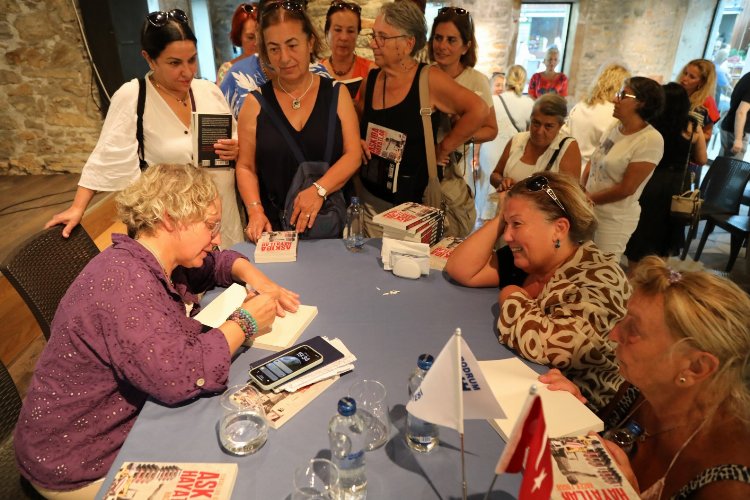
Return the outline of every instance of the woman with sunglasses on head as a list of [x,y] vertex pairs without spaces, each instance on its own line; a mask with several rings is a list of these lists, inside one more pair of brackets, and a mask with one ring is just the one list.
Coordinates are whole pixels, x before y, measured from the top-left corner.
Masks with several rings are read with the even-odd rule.
[[[144,80],[145,102],[142,116],[143,158],[147,164],[168,163],[193,164],[193,131],[191,125],[191,113],[229,113],[229,108],[215,84],[197,78],[197,41],[188,23],[187,15],[178,8],[167,12],[152,12],[145,18],[141,32],[142,54],[151,68]],[[64,223],[63,236],[67,237],[80,220],[96,191],[116,191],[124,189],[141,175],[139,144],[137,137],[137,104],[140,92],[138,79],[133,79],[122,86],[113,96],[96,146],[83,168],[77,191],[71,207],[53,217],[45,227]],[[230,167],[210,168],[210,174],[219,188],[223,200],[222,235],[224,244],[230,246],[243,240],[239,210],[236,202],[234,169]],[[213,147],[221,160],[234,161],[238,155],[238,143],[236,137],[236,124],[233,124],[233,138],[219,139]]]
[[540,96],[549,93],[553,93],[565,97],[568,95],[568,78],[564,73],[554,70],[559,62],[560,55],[559,48],[552,46],[547,49],[543,62],[546,70],[533,74],[529,82],[528,93],[531,98],[536,99]]
[[[436,143],[436,161],[439,168],[448,165],[450,154],[471,139],[486,121],[489,109],[479,96],[457,83],[447,73],[415,61],[414,56],[425,45],[427,28],[424,15],[411,0],[383,4],[375,21],[370,43],[378,68],[371,71],[363,84],[365,91],[361,93],[357,106],[360,117],[360,131],[363,142],[362,150],[368,167],[360,176],[359,194],[364,207],[366,235],[376,238],[382,234],[382,227],[372,223],[373,216],[395,205],[408,201],[421,203],[428,181],[428,164],[420,101],[419,83],[421,71],[428,71],[428,97],[431,108],[440,112],[432,114],[433,139]],[[364,140],[367,136],[368,126],[391,130],[406,136],[400,160],[395,192],[380,173],[390,167],[384,162],[371,167],[372,156]],[[441,113],[458,117],[447,134],[439,142],[436,136]]]
[[648,123],[658,117],[663,108],[664,94],[662,87],[654,80],[636,76],[626,80],[616,94],[613,115],[619,121],[612,124],[602,136],[601,142],[592,155],[584,173],[582,181],[596,213],[599,224],[594,240],[603,251],[613,253],[619,262],[628,241],[639,221],[641,210],[638,200],[645,186],[663,155],[664,141],[661,134]]
[[[750,300],[745,292],[733,283],[704,271],[678,272],[669,268],[663,259],[651,255],[642,260],[632,278],[633,294],[628,303],[627,313],[610,334],[611,340],[617,343],[616,358],[621,375],[626,381],[613,401],[600,414],[610,440],[635,421],[644,431],[628,453],[612,441],[604,441],[620,469],[643,499],[750,499],[750,354]],[[552,390],[565,390],[585,401],[578,388],[555,370],[539,377]]]
[[[374,65],[373,61],[357,55],[355,51],[357,40],[361,30],[361,7],[354,3],[338,0],[333,0],[327,12],[324,30],[326,40],[331,51],[330,57],[321,61],[328,71],[337,81],[362,80]],[[352,94],[353,99],[359,95],[361,87],[357,86],[357,91]]]
[[[591,240],[597,225],[594,213],[576,178],[564,174],[550,172],[531,176],[501,193],[497,217],[480,228],[454,250],[445,268],[450,277],[461,285],[472,287],[499,287],[499,319],[497,324],[500,342],[515,350],[524,358],[559,369],[578,384],[592,405],[597,408],[603,408],[616,393],[621,382],[614,359],[614,346],[609,339],[609,332],[624,315],[630,288],[622,270],[612,256],[601,251]],[[495,243],[501,235],[508,245],[495,251]]]
[[[258,89],[264,84],[277,76],[276,69],[257,54],[253,54],[235,63],[228,71],[220,85],[221,90],[235,117],[239,118],[240,111],[248,94]],[[299,4],[304,11],[307,6],[307,0],[292,1],[272,0],[260,0],[257,5],[257,18],[259,27],[262,15],[268,5],[287,3],[288,4]],[[311,61],[308,66],[311,72],[326,78],[332,78],[325,66],[316,61]]]
[[284,214],[284,202],[299,163],[273,118],[254,95],[247,99],[240,113],[239,122],[241,149],[237,167],[237,180],[240,193],[248,213],[249,221],[245,231],[247,237],[255,243],[264,231],[281,230],[283,216],[301,233],[314,226],[317,215],[327,197],[332,193],[342,189],[356,171],[360,161],[360,151],[356,114],[349,92],[338,92],[338,101],[332,102],[336,94],[332,80],[313,74],[309,69],[310,61],[320,52],[320,38],[301,4],[294,2],[278,2],[265,5],[260,17],[260,55],[266,63],[276,68],[276,77],[263,85],[260,90],[264,100],[299,147],[306,161],[324,161],[331,104],[336,106],[331,167],[313,185],[297,194],[291,214]]
[[216,84],[220,85],[227,73],[233,65],[239,61],[256,53],[257,51],[257,4],[244,3],[239,5],[232,16],[231,29],[229,36],[233,46],[241,48],[241,54],[237,57],[222,64],[217,71],[217,79]]
[[[187,165],[153,165],[116,197],[119,218],[134,237],[114,233],[112,245],[92,259],[76,278],[61,301],[51,327],[51,336],[38,362],[15,431],[15,451],[19,470],[45,497],[62,500],[94,499],[147,398],[151,397],[167,405],[175,405],[203,395],[220,393],[225,389],[233,354],[256,333],[271,326],[277,315],[298,309],[298,296],[274,283],[238,252],[214,250],[221,243],[222,199],[208,171]],[[200,308],[199,295],[214,287],[227,287],[237,280],[261,293],[251,295],[217,328],[211,328],[194,319]]]
[[[478,178],[478,164],[472,161],[474,156],[472,144],[480,144],[494,139],[498,133],[493,100],[487,77],[473,68],[477,61],[477,46],[471,14],[463,8],[451,7],[442,7],[434,19],[428,44],[429,58],[442,70],[458,83],[480,96],[489,107],[490,111],[481,127],[472,136],[469,143],[461,146],[456,152],[460,157],[457,167],[474,195],[481,182],[488,183],[488,179]],[[452,124],[459,117],[442,114],[438,138],[438,142],[450,131]]]

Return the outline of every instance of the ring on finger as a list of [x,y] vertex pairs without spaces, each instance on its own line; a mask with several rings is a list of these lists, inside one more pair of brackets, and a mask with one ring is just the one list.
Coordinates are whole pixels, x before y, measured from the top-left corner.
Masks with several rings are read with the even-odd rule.
[[311,216],[311,214],[306,214],[306,218],[308,218],[308,220]]

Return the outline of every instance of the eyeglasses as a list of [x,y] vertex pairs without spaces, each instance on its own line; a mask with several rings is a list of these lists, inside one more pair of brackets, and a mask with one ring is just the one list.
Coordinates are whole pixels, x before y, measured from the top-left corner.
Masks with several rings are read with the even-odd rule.
[[328,12],[328,16],[334,12],[346,9],[350,10],[359,16],[361,15],[361,7],[355,3],[351,3],[337,0],[333,0],[330,5]]
[[213,222],[208,221],[204,221],[205,224],[211,232],[211,237],[212,239],[216,237],[219,233],[221,229],[221,220]]
[[527,179],[525,183],[526,188],[531,192],[535,192],[544,191],[557,205],[567,217],[568,213],[562,204],[555,193],[549,185],[548,179],[542,175],[537,175]]
[[147,15],[147,19],[151,25],[158,27],[162,27],[166,25],[170,18],[176,21],[184,24],[188,24],[188,17],[186,13],[179,9],[173,9],[167,12],[159,11],[152,12]]
[[371,33],[367,35],[371,40],[374,40],[379,48],[382,48],[388,40],[400,38],[410,36],[405,34],[399,35],[389,36],[385,36],[380,34]]
[[304,12],[305,8],[301,2],[295,1],[288,0],[284,1],[275,1],[267,3],[264,7],[262,11],[262,16],[272,11],[282,8],[285,10],[293,12]]
[[249,15],[253,15],[256,14],[257,9],[256,5],[245,3],[244,3],[240,5],[240,7],[245,13]]
[[625,98],[629,98],[638,99],[637,95],[627,93],[623,90],[620,90],[615,93],[615,97],[618,101],[623,99]]

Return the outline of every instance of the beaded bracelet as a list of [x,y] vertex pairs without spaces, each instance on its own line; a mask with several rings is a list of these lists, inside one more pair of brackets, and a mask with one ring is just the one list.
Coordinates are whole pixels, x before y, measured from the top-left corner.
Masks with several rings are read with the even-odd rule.
[[249,312],[240,307],[239,307],[226,319],[229,321],[233,321],[240,327],[244,334],[246,343],[258,332],[258,326],[256,321]]

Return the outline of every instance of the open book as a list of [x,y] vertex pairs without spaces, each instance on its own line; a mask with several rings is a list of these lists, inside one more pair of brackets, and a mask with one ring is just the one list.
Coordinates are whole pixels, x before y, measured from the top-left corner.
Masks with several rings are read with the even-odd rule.
[[[276,318],[270,330],[260,332],[257,336],[246,345],[274,351],[279,351],[292,346],[319,312],[316,306],[300,305],[295,313],[287,312],[285,316]],[[216,328],[225,322],[228,316],[243,303],[247,295],[247,289],[240,284],[234,283],[217,297],[194,317],[195,319],[206,325]]]
[[490,420],[490,423],[507,443],[508,439],[528,397],[530,386],[536,384],[539,390],[543,406],[548,435],[552,437],[559,437],[584,435],[591,431],[598,432],[603,431],[603,422],[591,410],[569,393],[564,391],[549,391],[545,385],[538,381],[538,374],[516,357],[502,360],[479,361],[480,366],[495,396],[505,410],[507,418]]
[[209,498],[215,500],[230,499],[239,467],[236,463],[169,463],[147,462],[125,462],[116,474],[112,484],[104,491],[103,500],[138,500],[192,498]]

